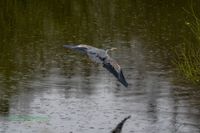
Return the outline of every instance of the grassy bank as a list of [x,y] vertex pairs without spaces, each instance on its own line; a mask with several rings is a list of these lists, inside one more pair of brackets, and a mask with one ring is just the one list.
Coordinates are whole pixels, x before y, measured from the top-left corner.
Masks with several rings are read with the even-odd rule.
[[185,10],[191,19],[190,20],[185,22],[186,26],[190,29],[191,36],[185,37],[184,38],[184,43],[183,43],[175,50],[176,56],[177,57],[174,61],[174,63],[177,67],[180,74],[185,77],[185,78],[191,82],[195,83],[200,84],[200,17],[198,17],[196,12],[195,12],[193,8],[191,8],[191,11],[189,11]]

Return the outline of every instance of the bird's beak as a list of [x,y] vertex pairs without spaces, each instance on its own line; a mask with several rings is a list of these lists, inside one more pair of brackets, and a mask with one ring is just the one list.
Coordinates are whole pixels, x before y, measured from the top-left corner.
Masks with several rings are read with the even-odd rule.
[[116,50],[118,49],[114,47],[110,49],[112,50],[110,51]]

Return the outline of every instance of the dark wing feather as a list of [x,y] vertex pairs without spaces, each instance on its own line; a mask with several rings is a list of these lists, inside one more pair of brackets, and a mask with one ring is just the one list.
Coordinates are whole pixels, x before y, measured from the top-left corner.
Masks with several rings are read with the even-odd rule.
[[106,65],[104,62],[103,67],[105,68],[110,72],[117,78],[118,78],[118,73],[110,63],[106,63]]
[[103,63],[103,67],[105,68],[115,76],[125,87],[128,87],[128,83],[126,81],[122,71],[120,67],[115,61],[111,60],[108,61]]

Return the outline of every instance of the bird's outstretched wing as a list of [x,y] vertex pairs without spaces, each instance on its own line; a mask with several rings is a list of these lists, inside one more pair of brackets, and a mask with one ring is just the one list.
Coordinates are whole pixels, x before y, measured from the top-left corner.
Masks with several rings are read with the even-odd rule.
[[89,46],[87,45],[75,45],[77,46],[73,45],[63,45],[64,48],[66,48],[74,50],[82,53],[86,53]]
[[124,76],[121,68],[117,63],[115,60],[111,59],[104,61],[103,66],[105,68],[115,76],[125,87],[128,87],[128,84]]

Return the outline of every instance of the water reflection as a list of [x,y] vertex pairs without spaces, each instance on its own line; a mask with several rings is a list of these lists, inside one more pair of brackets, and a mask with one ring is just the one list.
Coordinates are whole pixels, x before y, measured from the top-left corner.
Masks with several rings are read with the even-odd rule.
[[[172,74],[173,70],[168,61],[168,57],[171,56],[170,49],[164,49],[181,41],[181,34],[187,35],[187,31],[182,24],[182,20],[184,20],[184,14],[180,8],[185,7],[187,2],[178,3],[174,1],[170,3],[166,2],[153,2],[142,0],[128,1],[94,1],[90,2],[86,1],[66,1],[60,0],[56,1],[42,2],[36,0],[31,2],[7,1],[1,1],[0,25],[1,29],[0,36],[0,112],[0,132],[68,132],[94,133],[95,132],[108,132],[112,130],[121,119],[128,115],[132,115],[132,118],[126,124],[123,131],[126,132],[192,132],[199,132],[200,128],[199,101],[199,89],[193,86],[188,86],[172,83],[176,77]],[[69,52],[62,48],[62,44],[71,42],[91,44],[96,47],[105,48],[116,47],[121,50],[112,52],[112,56],[116,58],[123,68],[128,81],[130,86],[127,90],[117,82],[116,79],[100,66],[93,65],[88,58],[76,53]],[[44,117],[49,119],[46,121],[41,121],[29,120],[19,121],[8,119],[9,116],[22,115],[33,117]]]

